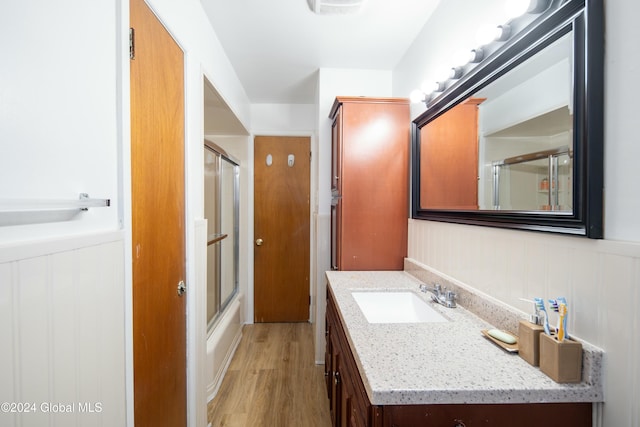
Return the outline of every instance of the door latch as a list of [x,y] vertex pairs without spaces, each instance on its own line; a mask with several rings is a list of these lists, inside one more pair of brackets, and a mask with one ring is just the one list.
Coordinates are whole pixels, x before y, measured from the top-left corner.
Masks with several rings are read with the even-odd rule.
[[177,288],[177,292],[178,296],[182,297],[185,294],[186,290],[186,286],[183,280],[181,280],[178,284]]

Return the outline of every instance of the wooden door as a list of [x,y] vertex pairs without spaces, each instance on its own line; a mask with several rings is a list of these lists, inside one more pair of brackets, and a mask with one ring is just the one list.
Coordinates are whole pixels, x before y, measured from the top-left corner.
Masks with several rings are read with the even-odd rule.
[[[254,147],[254,258],[254,322],[286,322],[307,321],[309,317],[310,191],[310,137],[288,137],[256,136]],[[290,156],[294,156],[292,165],[288,160]]]
[[131,0],[130,5],[130,18],[135,37],[135,58],[130,61],[131,77],[131,143],[133,266],[134,417],[136,426],[186,426],[186,298],[177,294],[178,282],[185,280],[184,147],[184,91],[183,52],[142,0]]

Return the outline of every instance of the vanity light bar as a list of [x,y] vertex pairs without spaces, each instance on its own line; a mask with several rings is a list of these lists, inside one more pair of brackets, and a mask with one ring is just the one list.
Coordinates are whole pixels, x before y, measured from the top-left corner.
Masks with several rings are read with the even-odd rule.
[[[449,81],[453,80],[457,80],[463,77],[466,71],[468,71],[473,67],[468,67],[470,64],[474,66],[482,62],[486,57],[484,47],[478,47],[470,51],[466,63],[452,68],[447,80],[439,81],[435,83],[431,92],[425,89],[425,84],[421,89],[417,89],[411,92],[410,98],[413,103],[424,102],[428,109],[428,103],[438,97],[450,86]],[[508,22],[497,26],[493,35],[493,39],[482,46],[488,46],[495,43],[504,43],[514,35],[513,30],[512,23],[525,15],[539,15],[546,11],[551,5],[551,0],[529,0],[528,5],[524,13],[512,19]],[[514,13],[521,13],[519,11]]]

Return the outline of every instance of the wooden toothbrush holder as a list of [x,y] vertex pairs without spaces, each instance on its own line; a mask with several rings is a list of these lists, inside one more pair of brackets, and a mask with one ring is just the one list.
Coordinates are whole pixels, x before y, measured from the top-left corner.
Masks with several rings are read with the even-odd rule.
[[562,342],[558,342],[555,335],[540,334],[540,353],[539,364],[541,371],[558,383],[580,383],[582,374],[582,344],[576,341],[566,339]]
[[540,337],[544,330],[542,326],[523,320],[519,321],[518,340],[519,356],[533,366],[539,366],[540,346]]

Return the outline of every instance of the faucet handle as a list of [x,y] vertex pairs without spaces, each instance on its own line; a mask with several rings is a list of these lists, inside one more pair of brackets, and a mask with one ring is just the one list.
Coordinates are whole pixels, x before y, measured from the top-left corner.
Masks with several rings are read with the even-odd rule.
[[448,306],[452,308],[457,306],[455,301],[457,296],[455,292],[449,290],[445,290],[445,300]]

